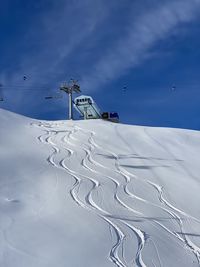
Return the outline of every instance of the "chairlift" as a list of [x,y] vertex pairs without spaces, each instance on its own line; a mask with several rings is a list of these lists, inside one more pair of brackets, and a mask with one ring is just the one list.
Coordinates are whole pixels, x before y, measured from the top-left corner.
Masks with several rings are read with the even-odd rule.
[[80,86],[77,84],[73,84],[72,89],[74,91],[77,93],[80,93]]
[[171,88],[171,91],[175,91],[176,89],[176,85],[173,84]]
[[45,96],[46,101],[47,100],[52,99],[59,99],[64,97],[60,94],[56,95],[50,96]]
[[127,91],[127,86],[123,86],[122,91],[125,92]]

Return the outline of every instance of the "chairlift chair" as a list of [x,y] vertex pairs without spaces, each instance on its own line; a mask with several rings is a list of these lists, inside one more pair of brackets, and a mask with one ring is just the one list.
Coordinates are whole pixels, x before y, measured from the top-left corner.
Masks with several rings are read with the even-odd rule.
[[53,99],[59,99],[64,97],[60,94],[57,95],[54,95],[50,96],[52,95],[46,96],[45,97],[46,100]]

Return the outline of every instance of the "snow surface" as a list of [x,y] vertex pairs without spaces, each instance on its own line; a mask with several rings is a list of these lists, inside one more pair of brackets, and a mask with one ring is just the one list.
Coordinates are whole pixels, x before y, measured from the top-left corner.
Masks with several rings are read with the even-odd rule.
[[112,123],[100,120],[82,121],[40,121],[27,118],[4,110],[0,110],[0,267],[107,267],[116,266],[120,267],[141,266],[164,267],[181,266],[200,266],[200,162],[199,158],[200,144],[200,132],[187,130],[133,126]]

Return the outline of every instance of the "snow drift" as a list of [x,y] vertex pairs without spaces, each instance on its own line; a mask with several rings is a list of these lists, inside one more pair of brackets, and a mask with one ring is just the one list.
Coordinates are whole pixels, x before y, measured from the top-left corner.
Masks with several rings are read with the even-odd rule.
[[162,267],[167,266],[200,266],[200,162],[199,158],[200,144],[200,133],[196,131],[175,129],[132,126],[112,123],[99,120],[83,121],[39,121],[23,117],[4,110],[0,110],[0,266],[14,267],[91,267],[95,266],[100,267],[116,266],[120,267],[141,266]]

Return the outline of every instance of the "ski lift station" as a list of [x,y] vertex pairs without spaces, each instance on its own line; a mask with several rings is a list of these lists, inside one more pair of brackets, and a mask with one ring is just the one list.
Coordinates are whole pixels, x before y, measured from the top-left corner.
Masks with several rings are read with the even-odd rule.
[[[68,111],[69,116],[69,120],[73,119],[73,106],[78,112],[81,116],[83,118],[86,120],[89,119],[102,119],[114,122],[119,122],[119,117],[117,112],[104,112],[102,113],[97,105],[91,96],[83,95],[76,97],[73,101],[72,94],[75,93],[79,93],[81,92],[80,87],[75,80],[71,79],[69,84],[65,83],[60,87],[60,91],[61,90],[68,94],[69,104],[69,113]],[[45,99],[55,99],[60,98],[60,96],[46,96]]]
[[100,119],[100,118],[111,121],[115,122],[119,122],[119,117],[117,113],[115,112],[103,112],[102,114],[99,108],[91,96],[88,96],[82,95],[80,96],[75,98],[74,101],[74,106],[75,108],[81,116],[85,119]]
[[84,117],[84,119],[97,119],[101,118],[101,114],[100,110],[95,102],[92,98],[93,97],[83,95],[82,96],[76,97],[74,100],[74,105],[75,109],[79,112],[80,115]]

